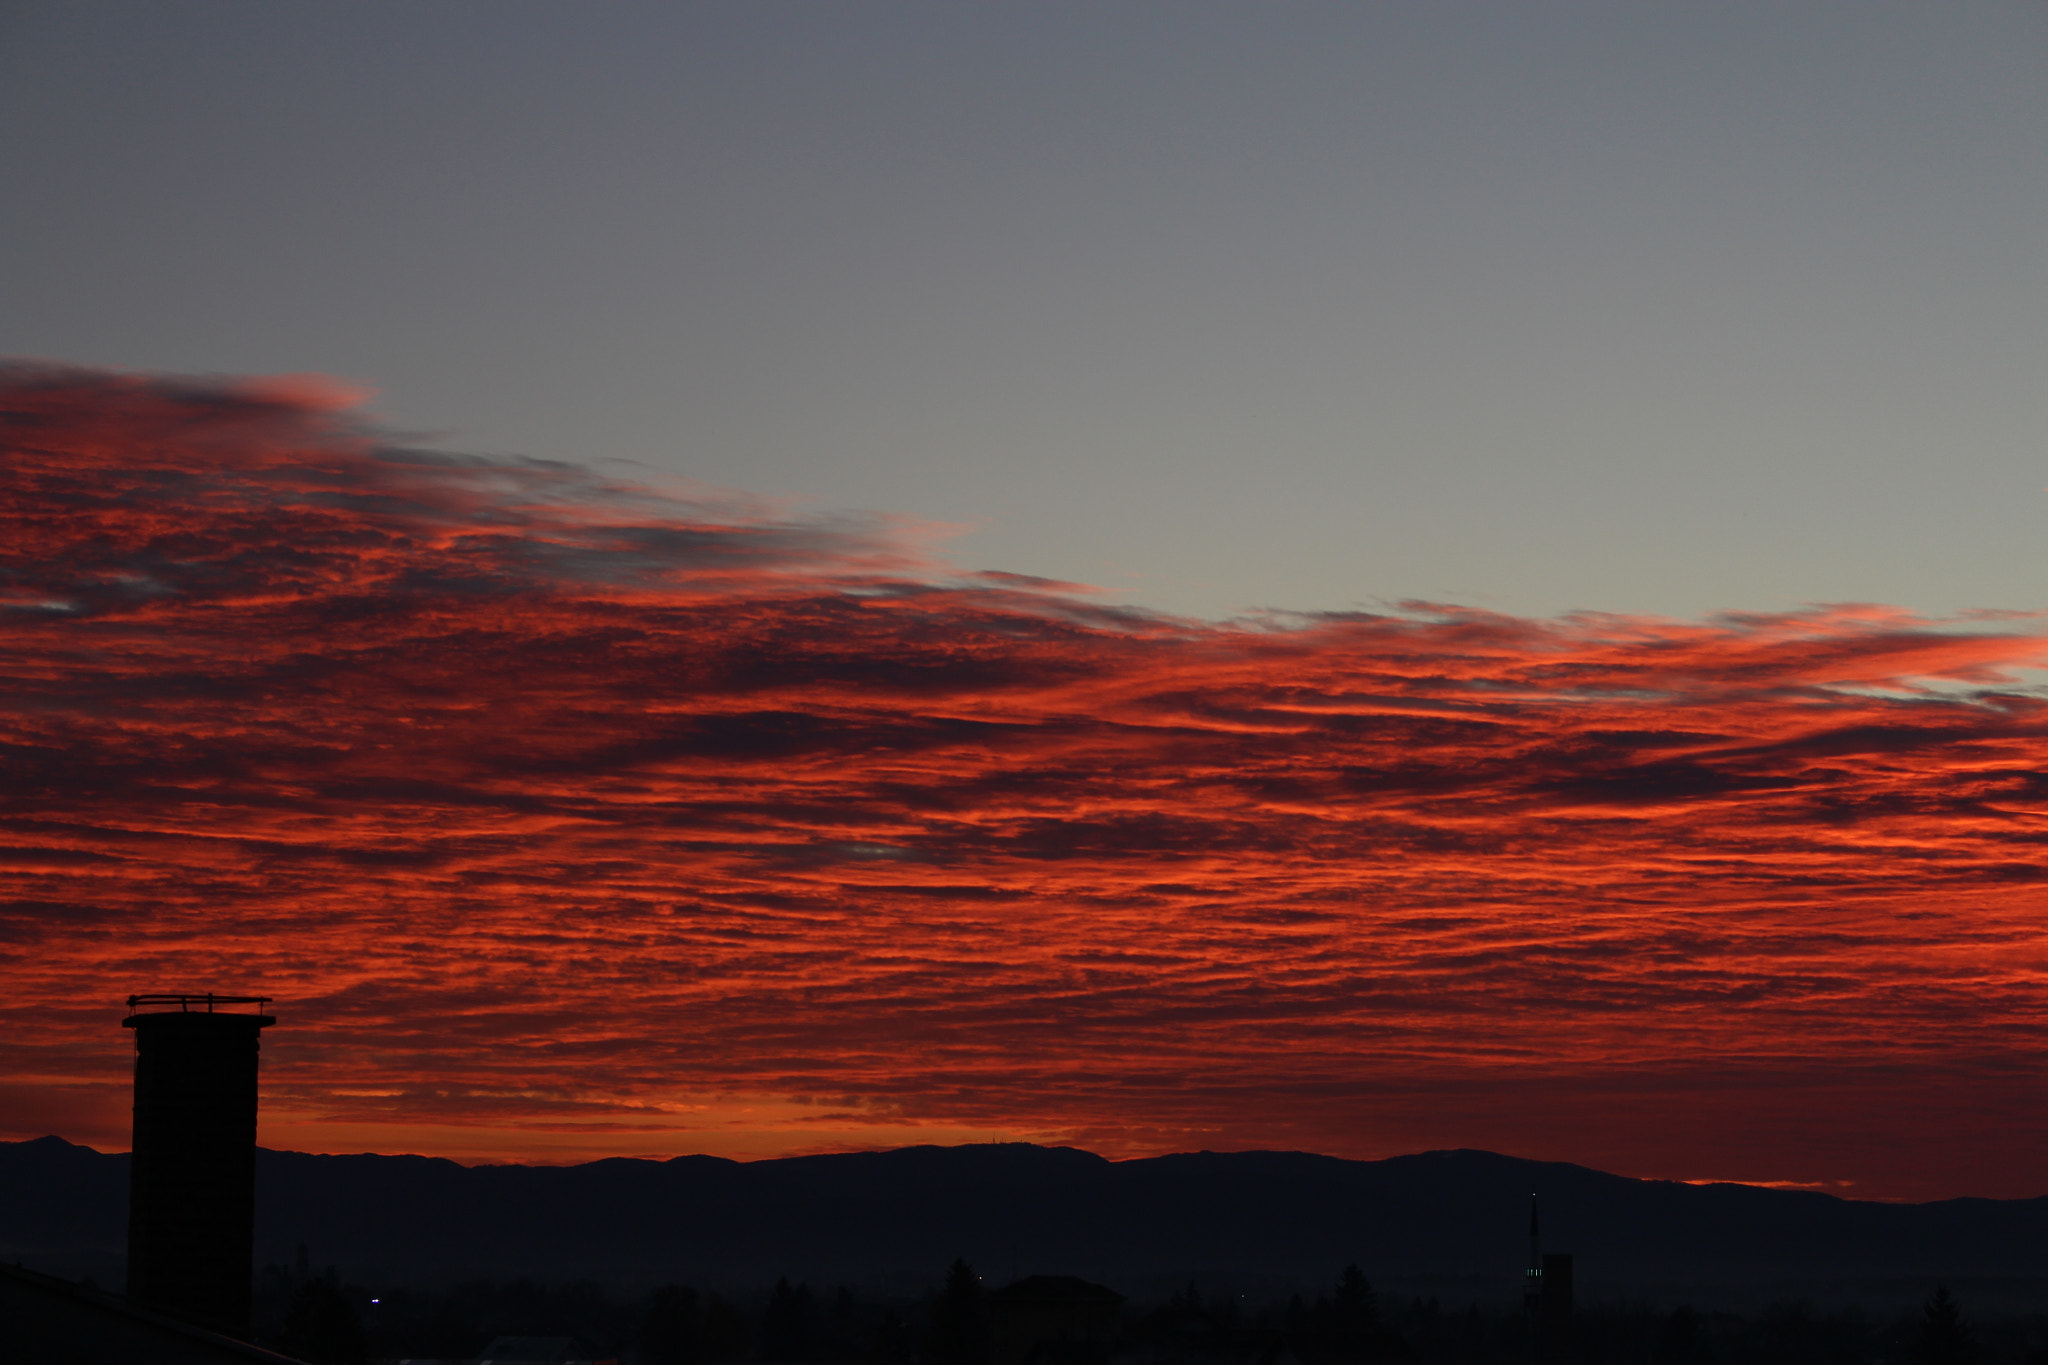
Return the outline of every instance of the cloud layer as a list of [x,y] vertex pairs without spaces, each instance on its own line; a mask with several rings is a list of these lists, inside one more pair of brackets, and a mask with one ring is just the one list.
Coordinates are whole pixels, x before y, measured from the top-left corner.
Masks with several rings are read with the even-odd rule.
[[1666,1176],[1853,1181],[1879,1194],[2042,1193],[2041,1105],[2048,703],[2014,679],[2048,653],[2037,616],[1931,623],[1875,606],[1694,622],[1594,616],[1536,622],[1451,607],[1215,624],[1105,607],[1066,585],[930,562],[883,520],[793,520],[725,495],[620,482],[568,464],[463,457],[390,445],[317,384],[191,382],[21,366],[7,374],[0,506],[1,923],[24,1134],[109,1103],[120,1087],[119,999],[134,989],[262,990],[287,1001],[265,1074],[273,1125],[376,1125],[389,1141],[511,1155],[554,1133],[557,1151],[768,1150],[930,1133],[1060,1137],[1119,1154],[1202,1146],[1296,1146],[1361,1155],[1478,1144]]

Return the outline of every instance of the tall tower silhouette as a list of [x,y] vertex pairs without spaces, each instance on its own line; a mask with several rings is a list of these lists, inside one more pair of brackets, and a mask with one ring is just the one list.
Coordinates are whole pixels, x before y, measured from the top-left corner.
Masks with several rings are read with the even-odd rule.
[[1529,1261],[1525,1270],[1524,1297],[1525,1314],[1533,1327],[1540,1317],[1543,1293],[1543,1259],[1541,1249],[1539,1212],[1537,1195],[1532,1192],[1529,1211]]
[[1563,1365],[1570,1360],[1573,1310],[1573,1258],[1570,1254],[1544,1253],[1541,1249],[1540,1226],[1536,1194],[1532,1193],[1529,1220],[1529,1264],[1525,1272],[1524,1302],[1531,1358],[1538,1365]]
[[[259,1031],[277,1021],[261,1011],[269,998],[207,995],[131,995],[123,1025],[135,1031],[136,1058],[128,1247],[127,1295],[133,1300],[230,1336],[246,1338],[250,1328]],[[232,1006],[256,1006],[257,1013],[230,1012]]]

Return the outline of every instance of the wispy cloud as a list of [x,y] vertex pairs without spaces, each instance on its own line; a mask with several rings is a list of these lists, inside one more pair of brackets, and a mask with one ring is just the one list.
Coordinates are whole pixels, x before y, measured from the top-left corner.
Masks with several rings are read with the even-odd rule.
[[[471,458],[390,445],[320,390],[19,367],[7,379],[0,521],[2,945],[11,956],[11,1025],[55,1078],[105,1073],[106,1003],[132,989],[231,984],[288,996],[301,1034],[271,1067],[275,1104],[384,1122],[593,1123],[693,1094],[826,1095],[885,1119],[1063,1134],[1126,1151],[1185,1145],[1455,1145],[1490,1125],[1563,1134],[1599,1098],[1663,1087],[1670,1122],[1611,1120],[1653,1166],[1714,1103],[1763,1121],[1789,1085],[1869,1109],[1916,1075],[1964,1085],[1986,1114],[2019,1099],[2042,1055],[2048,704],[2014,678],[2048,653],[2040,618],[2002,613],[1941,623],[1870,605],[1692,621],[1603,616],[1531,621],[1446,605],[1215,625],[1107,606],[1066,583],[948,569],[876,519],[783,519],[734,497],[637,485],[560,462]],[[1871,1163],[1904,1180],[1911,1143]]]

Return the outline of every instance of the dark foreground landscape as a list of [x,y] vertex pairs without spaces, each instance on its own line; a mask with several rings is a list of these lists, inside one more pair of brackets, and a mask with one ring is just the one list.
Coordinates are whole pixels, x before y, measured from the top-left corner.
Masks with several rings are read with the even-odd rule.
[[[1298,1153],[1205,1153],[1114,1163],[1081,1151],[1016,1144],[808,1157],[742,1164],[709,1157],[602,1161],[574,1167],[469,1167],[422,1157],[261,1152],[258,1167],[259,1336],[306,1330],[326,1298],[332,1318],[361,1320],[366,1351],[470,1359],[494,1335],[575,1336],[593,1353],[656,1360],[854,1360],[947,1365],[977,1318],[976,1294],[1034,1276],[1072,1276],[1119,1292],[1124,1355],[1145,1360],[1508,1360],[1526,1357],[1520,1303],[1530,1194],[1542,1200],[1545,1248],[1576,1258],[1575,1360],[1593,1361],[1909,1361],[1928,1357],[1929,1299],[1943,1287],[1971,1328],[1980,1362],[2048,1360],[2048,1199],[1891,1205],[1751,1187],[1640,1181],[1566,1165],[1455,1150],[1364,1163]],[[121,1282],[128,1158],[48,1139],[0,1145],[0,1260],[117,1287]]]

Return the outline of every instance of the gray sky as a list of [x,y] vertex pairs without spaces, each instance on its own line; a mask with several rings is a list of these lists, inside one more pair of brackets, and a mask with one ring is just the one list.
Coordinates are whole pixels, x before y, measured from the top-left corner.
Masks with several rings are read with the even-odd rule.
[[451,447],[644,464],[821,508],[866,508],[970,527],[942,548],[962,565],[1090,581],[1168,611],[1329,610],[1422,596],[1535,614],[1577,609],[1685,614],[1862,599],[1930,610],[2046,607],[2038,565],[2048,501],[2048,8],[2038,3],[1705,3],[781,3],[61,2],[6,6],[0,120],[6,182],[0,352],[120,367],[197,372],[328,372],[376,387],[381,417]]

